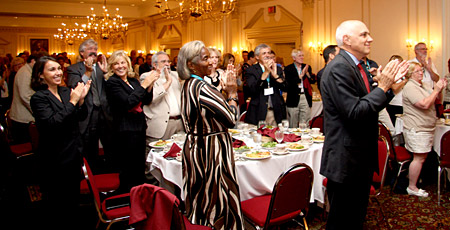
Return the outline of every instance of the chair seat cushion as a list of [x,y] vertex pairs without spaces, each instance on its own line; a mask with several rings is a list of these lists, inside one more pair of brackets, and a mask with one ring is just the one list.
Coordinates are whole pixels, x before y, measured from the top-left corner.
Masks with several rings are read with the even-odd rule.
[[28,142],[27,143],[12,145],[10,145],[11,152],[17,156],[17,157],[25,154],[33,152],[32,151],[32,144]]
[[370,190],[370,195],[376,195],[376,190],[373,185],[372,187],[371,185]]
[[207,226],[199,225],[192,224],[187,217],[183,215],[183,220],[185,225],[185,229],[188,230],[208,230],[213,229]]
[[251,221],[259,226],[264,226],[268,212],[269,207],[271,198],[271,194],[260,196],[241,202],[241,208],[244,215],[251,220]]
[[395,151],[397,158],[396,160],[400,162],[406,161],[407,160],[411,160],[412,157],[411,154],[409,154],[405,147],[399,146],[395,146]]
[[115,199],[123,197],[130,196],[129,192],[124,194],[122,194],[114,196],[109,197],[105,199],[102,203],[102,210],[105,215],[107,219],[113,219],[128,216],[130,215],[130,205],[122,207],[106,210],[106,208],[105,204],[107,200]]
[[[94,175],[95,181],[98,188],[99,192],[107,192],[112,191],[117,189],[120,185],[119,173],[109,173],[107,174],[102,174]],[[80,184],[80,193],[82,194],[86,194],[90,193],[87,182],[84,178]]]

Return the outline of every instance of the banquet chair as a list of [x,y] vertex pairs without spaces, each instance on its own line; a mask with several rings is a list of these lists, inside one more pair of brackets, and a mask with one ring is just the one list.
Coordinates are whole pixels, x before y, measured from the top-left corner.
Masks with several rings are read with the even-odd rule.
[[384,136],[387,141],[389,145],[390,152],[389,159],[392,163],[394,161],[398,163],[399,168],[393,185],[391,189],[392,191],[396,187],[400,174],[408,169],[409,168],[405,167],[407,163],[411,162],[412,158],[412,155],[407,151],[405,147],[401,146],[394,146],[393,141],[390,130],[389,129],[385,124],[380,121],[378,122],[379,130],[379,135]]
[[31,142],[33,152],[35,152],[37,149],[39,145],[39,136],[37,128],[35,122],[30,122],[29,125],[29,131]]
[[311,121],[310,128],[320,128],[320,132],[323,132],[323,115],[321,115],[314,117]]
[[309,166],[303,163],[298,163],[293,165],[288,169],[282,173],[275,183],[272,194],[269,194],[256,197],[241,202],[242,211],[245,218],[258,229],[262,228],[267,229],[272,226],[277,226],[298,217],[302,217],[305,229],[308,229],[306,218],[308,212],[313,182],[313,172]]
[[[440,204],[440,193],[441,177],[443,172],[449,173],[444,169],[449,169],[450,167],[450,131],[448,131],[442,136],[441,141],[441,146],[440,155],[438,158],[439,163],[438,182],[438,207]],[[444,179],[445,184],[446,183],[447,179]]]
[[237,120],[240,121],[244,121],[245,119],[245,118],[247,111],[243,111],[245,112],[242,112],[239,116]]
[[130,204],[118,205],[117,208],[108,209],[106,203],[113,203],[113,202],[129,198],[130,194],[126,193],[115,195],[102,200],[101,201],[100,192],[97,186],[96,179],[93,174],[86,159],[83,157],[83,162],[82,169],[89,188],[91,194],[93,195],[95,207],[97,211],[99,217],[99,221],[97,225],[97,229],[100,222],[107,224],[106,230],[109,230],[112,224],[123,221],[128,221],[130,213]]
[[[120,182],[119,173],[105,173],[103,174],[97,174],[93,175],[95,179],[97,187],[99,191],[99,192],[104,193],[113,192],[119,188],[120,184]],[[80,181],[80,193],[83,194],[89,194],[90,192],[86,178]],[[104,151],[101,147],[99,150],[99,154],[100,154]]]
[[150,184],[142,184],[132,188],[130,194],[131,200],[130,225],[134,227],[137,230],[166,229],[206,230],[213,229],[206,226],[192,224],[187,217],[183,215],[180,209],[180,201],[176,196],[164,188]]
[[1,138],[3,143],[7,145],[10,150],[11,153],[13,153],[16,159],[20,159],[20,158],[28,156],[33,155],[32,143],[15,144],[11,144],[10,140],[8,138],[8,134],[7,129],[0,125],[1,127]]

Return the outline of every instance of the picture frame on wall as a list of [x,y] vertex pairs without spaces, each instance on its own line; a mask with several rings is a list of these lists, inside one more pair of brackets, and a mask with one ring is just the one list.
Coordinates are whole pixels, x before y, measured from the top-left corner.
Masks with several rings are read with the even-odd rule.
[[38,52],[39,52],[43,51],[48,53],[49,49],[49,39],[30,39],[30,49],[31,53]]

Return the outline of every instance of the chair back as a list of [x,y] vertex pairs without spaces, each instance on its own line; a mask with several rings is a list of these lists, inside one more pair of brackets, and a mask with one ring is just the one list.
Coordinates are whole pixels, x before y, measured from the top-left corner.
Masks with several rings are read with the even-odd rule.
[[323,132],[323,115],[321,115],[314,117],[311,121],[310,129],[311,128],[320,128],[320,132]]
[[441,140],[441,144],[440,157],[439,156],[440,161],[440,165],[444,167],[450,167],[450,131],[448,131],[442,136]]
[[10,131],[12,127],[12,122],[9,115],[10,114],[10,110],[8,109],[5,113],[4,118],[5,116],[5,123],[6,127],[4,127],[4,131],[7,139],[9,143],[13,139]]
[[391,149],[391,154],[389,155],[390,159],[396,159],[395,147],[394,146],[392,136],[389,129],[383,122],[379,121],[378,120],[379,131],[379,135],[383,136],[387,140],[389,147],[390,151]]
[[388,162],[390,152],[389,145],[385,137],[380,135],[379,137],[378,144],[378,173],[374,172],[373,178],[373,182],[381,184],[380,185],[380,187],[379,192],[383,186],[385,178],[386,173],[386,169]]
[[313,172],[309,166],[303,163],[297,163],[292,166],[283,173],[276,181],[271,197],[269,209],[264,228],[265,230],[268,226],[277,224],[295,217],[302,213],[305,217],[308,211],[314,177]]
[[35,153],[38,148],[39,144],[39,134],[35,123],[34,122],[30,122],[29,125],[29,131],[32,147],[32,148]]
[[1,163],[12,162],[16,159],[16,158],[14,154],[12,152],[10,148],[9,142],[7,136],[5,128],[0,124],[0,146],[1,158],[3,162]]
[[245,118],[247,111],[245,111],[241,113],[238,118],[238,121],[244,121],[245,119]]
[[83,156],[83,163],[82,167],[84,175],[85,178],[88,183],[89,191],[90,189],[91,194],[93,194],[96,208],[101,218],[101,202],[100,193],[96,184],[94,176],[92,172],[86,159]]

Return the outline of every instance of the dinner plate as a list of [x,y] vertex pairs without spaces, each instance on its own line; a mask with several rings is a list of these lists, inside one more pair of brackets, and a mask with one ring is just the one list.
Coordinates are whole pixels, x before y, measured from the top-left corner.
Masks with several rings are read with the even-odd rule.
[[228,132],[232,135],[237,135],[241,133],[242,132],[236,129],[228,129]]
[[161,141],[156,141],[149,143],[149,146],[153,148],[166,148],[164,147],[169,146],[174,143],[171,141],[167,141],[169,140],[163,142],[166,142],[162,145],[160,145],[157,143]]
[[279,151],[275,150],[271,152],[274,154],[279,155],[285,155],[289,153],[290,152],[286,149],[283,151]]
[[269,152],[269,155],[260,156],[258,157],[252,157],[247,155],[251,153],[258,152],[256,151],[250,151],[243,153],[243,156],[242,157],[246,159],[253,160],[260,160],[267,159],[271,157],[271,155],[270,151],[264,150],[260,151],[261,152]]
[[309,149],[309,146],[303,145],[304,148],[300,149],[293,148],[289,148],[289,144],[286,149],[289,151],[295,151],[293,152],[298,151],[303,151]]
[[314,140],[314,143],[324,143],[324,140]]

